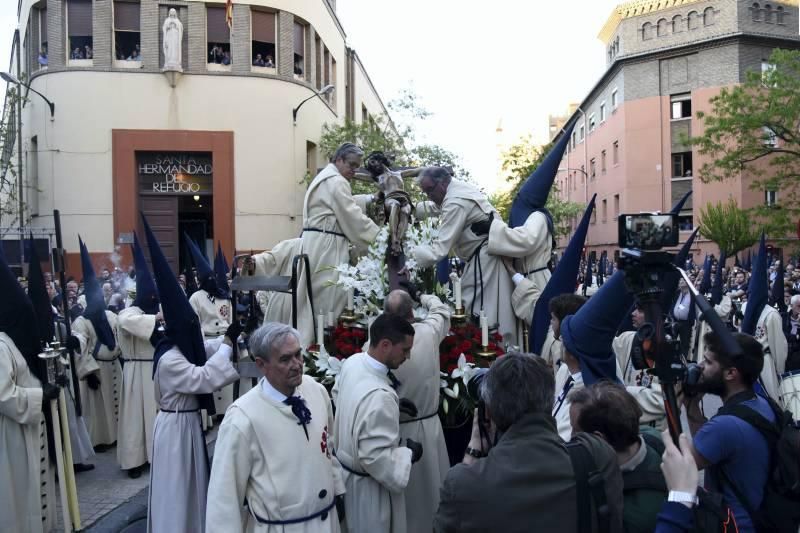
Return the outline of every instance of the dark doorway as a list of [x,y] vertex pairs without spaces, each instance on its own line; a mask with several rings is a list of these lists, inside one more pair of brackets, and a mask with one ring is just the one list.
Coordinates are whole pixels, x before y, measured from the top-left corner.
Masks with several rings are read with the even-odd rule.
[[213,195],[200,195],[190,196],[178,196],[178,216],[179,238],[181,243],[180,250],[180,271],[193,264],[188,249],[184,240],[186,234],[204,251],[209,262],[213,264],[213,256],[215,248],[213,232],[213,216],[212,203]]

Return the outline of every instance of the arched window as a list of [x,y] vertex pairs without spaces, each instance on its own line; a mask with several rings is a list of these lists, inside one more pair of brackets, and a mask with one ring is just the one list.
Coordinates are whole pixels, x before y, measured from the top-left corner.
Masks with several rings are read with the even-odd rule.
[[668,31],[668,25],[667,20],[662,18],[658,20],[657,25],[657,36],[660,37],[666,36]]
[[750,8],[753,21],[757,22],[761,21],[761,11],[760,4],[756,2],[754,2]]
[[777,24],[785,24],[785,22],[784,18],[786,13],[785,12],[784,8],[781,6],[777,6],[776,9],[776,19]]
[[703,22],[704,26],[709,26],[714,24],[714,7],[707,7],[703,13]]
[[698,29],[699,25],[699,19],[700,17],[697,11],[691,11],[688,15],[688,29],[693,30]]
[[672,19],[672,33],[681,33],[684,29],[684,20],[681,14],[677,14]]
[[765,4],[763,10],[763,18],[765,23],[773,23],[772,17],[773,9],[771,5],[769,4]]
[[642,32],[642,40],[648,40],[652,38],[653,36],[653,26],[651,23],[647,22],[645,23],[644,23],[641,30]]

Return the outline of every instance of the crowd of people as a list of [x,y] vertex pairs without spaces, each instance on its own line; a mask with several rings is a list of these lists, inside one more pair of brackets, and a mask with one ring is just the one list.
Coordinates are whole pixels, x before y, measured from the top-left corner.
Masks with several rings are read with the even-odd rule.
[[88,44],[81,47],[76,47],[71,51],[70,56],[70,60],[78,60],[93,59],[93,48]]
[[[461,285],[462,306],[458,309],[407,282],[385,295],[383,312],[372,321],[364,351],[345,360],[330,390],[304,373],[304,351],[316,338],[306,285],[297,287],[297,330],[292,325],[291,295],[267,294],[262,325],[253,329],[238,319],[239,302],[232,303],[226,261],[218,249],[213,268],[197,245],[187,239],[195,270],[176,276],[144,220],[152,272],[136,239],[133,270],[95,273],[82,241],[83,283],[69,282],[63,291],[31,270],[27,296],[1,260],[0,281],[9,297],[0,306],[0,363],[13,370],[0,373],[0,403],[0,436],[28,431],[40,436],[33,446],[8,436],[0,454],[25,455],[36,471],[46,448],[40,405],[54,394],[35,361],[44,339],[31,325],[53,322],[65,297],[73,334],[64,341],[75,352],[83,414],[71,414],[77,448],[89,454],[116,445],[121,467],[135,477],[150,462],[148,525],[150,531],[272,531],[290,529],[362,532],[449,531],[670,532],[714,525],[743,531],[772,530],[764,523],[798,526],[796,513],[767,516],[764,507],[775,503],[772,472],[780,463],[778,440],[791,399],[781,393],[800,316],[795,263],[771,262],[763,238],[755,257],[741,268],[710,257],[700,266],[690,261],[691,237],[676,254],[676,264],[688,267],[698,298],[678,276],[659,279],[664,317],[652,317],[652,299],[639,299],[626,288],[627,273],[602,256],[597,265],[582,255],[594,203],[593,198],[557,264],[549,264],[554,244],[553,220],[545,206],[566,142],[562,139],[520,189],[506,223],[480,190],[439,167],[422,168],[415,183],[429,200],[415,206],[416,216],[439,216],[441,225],[432,242],[407,251],[418,267],[448,266],[453,255],[463,264],[459,275],[444,275],[439,283]],[[366,205],[382,201],[382,194],[353,195],[349,183],[363,163],[363,150],[346,142],[310,184],[303,205],[303,234],[244,260],[241,275],[289,275],[295,255],[307,253],[315,308],[339,314],[347,303],[335,269],[375,241],[380,229],[366,214]],[[528,343],[528,353],[514,347],[484,371],[462,370],[464,384],[477,399],[470,437],[460,462],[451,466],[438,413],[440,388],[439,345],[450,332],[453,313],[486,318],[512,347]],[[17,506],[8,495],[18,491],[37,495],[47,484],[21,467],[2,472],[8,462],[0,461],[0,529],[38,531],[47,520],[46,494]],[[663,319],[675,364],[692,376],[674,383],[642,361],[648,350],[636,330]],[[221,420],[213,457],[209,459],[203,431]],[[703,296],[726,326],[716,327],[697,307]],[[256,385],[241,379],[242,360],[250,361],[261,377]],[[34,312],[38,285],[48,286],[47,312]],[[681,407],[689,424],[682,432],[673,404]],[[414,319],[418,306],[425,318]]]

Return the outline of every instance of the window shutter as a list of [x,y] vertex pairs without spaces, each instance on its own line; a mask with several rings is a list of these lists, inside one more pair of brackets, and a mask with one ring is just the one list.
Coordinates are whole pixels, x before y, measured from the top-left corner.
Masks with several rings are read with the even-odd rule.
[[275,14],[261,11],[252,11],[252,39],[256,41],[275,44]]
[[69,0],[68,5],[68,31],[70,37],[93,36],[92,27],[92,0]]
[[230,38],[229,30],[226,22],[225,9],[224,7],[207,7],[207,38],[208,42],[221,44],[230,42]]
[[121,0],[115,0],[114,5],[114,30],[120,30],[140,32],[140,3]]
[[304,26],[296,22],[294,24],[294,53],[301,56],[305,56],[305,51],[304,47],[305,41],[305,26]]

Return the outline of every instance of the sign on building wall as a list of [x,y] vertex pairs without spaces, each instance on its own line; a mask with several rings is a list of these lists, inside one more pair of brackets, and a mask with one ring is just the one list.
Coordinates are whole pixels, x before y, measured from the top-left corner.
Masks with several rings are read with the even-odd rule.
[[136,152],[136,158],[139,180],[139,189],[142,194],[169,195],[212,195],[213,171],[212,154],[208,152]]

